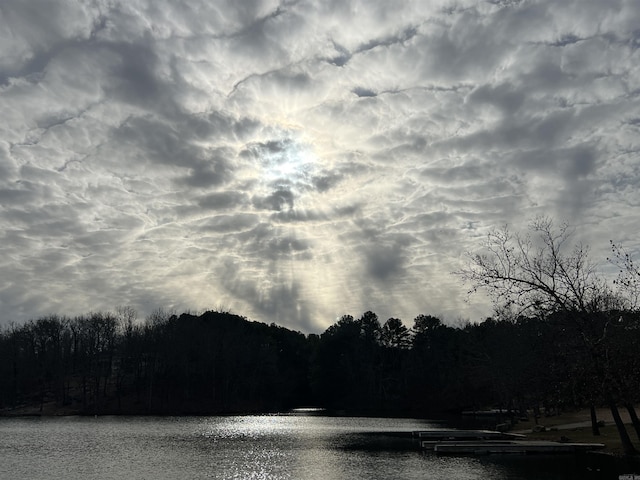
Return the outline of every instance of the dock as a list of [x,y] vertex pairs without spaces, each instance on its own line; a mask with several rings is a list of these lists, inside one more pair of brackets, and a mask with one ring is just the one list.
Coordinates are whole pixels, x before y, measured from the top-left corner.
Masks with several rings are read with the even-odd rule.
[[422,449],[431,450],[438,454],[504,454],[511,453],[526,454],[576,453],[603,449],[606,445],[598,443],[579,443],[527,440],[525,435],[487,430],[430,430],[413,432],[413,437],[418,439]]
[[433,441],[442,440],[514,440],[527,438],[523,435],[489,430],[466,430],[444,429],[438,429],[436,430],[429,430],[413,432],[413,436],[419,438]]
[[575,453],[599,450],[605,448],[605,444],[595,443],[565,443],[549,441],[539,441],[515,440],[513,441],[466,441],[462,442],[448,441],[437,442],[433,447],[434,452],[438,454],[472,454],[476,455],[497,454],[505,454],[509,453],[518,454],[538,454]]

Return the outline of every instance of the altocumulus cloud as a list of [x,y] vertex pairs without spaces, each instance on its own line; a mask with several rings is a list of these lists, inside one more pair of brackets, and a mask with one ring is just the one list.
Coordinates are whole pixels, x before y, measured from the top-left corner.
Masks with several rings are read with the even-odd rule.
[[394,315],[409,323],[418,313],[476,320],[491,312],[481,298],[467,304],[465,287],[451,274],[490,228],[508,223],[519,229],[538,213],[574,222],[596,260],[605,258],[609,234],[637,253],[640,197],[640,4],[635,0],[517,0],[351,1],[271,0],[231,1],[129,0],[125,1],[3,0],[0,13],[0,322],[21,321],[50,313],[75,314],[129,304],[144,315],[159,307],[180,310],[225,307],[254,319],[319,333],[342,314],[375,310],[383,320]]

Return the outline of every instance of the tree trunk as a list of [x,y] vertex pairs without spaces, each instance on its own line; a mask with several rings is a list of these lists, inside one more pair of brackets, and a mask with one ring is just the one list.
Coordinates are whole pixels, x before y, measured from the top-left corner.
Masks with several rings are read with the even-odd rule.
[[622,443],[623,450],[626,455],[634,455],[638,453],[632,443],[621,418],[617,407],[614,402],[612,398],[608,398],[608,402]]
[[85,375],[83,373],[82,380],[82,392],[83,410],[86,411],[87,405],[87,379]]
[[591,426],[592,430],[592,434],[595,436],[599,436],[600,432],[598,423],[597,418],[595,406],[594,404],[591,404],[590,407]]
[[625,406],[628,412],[635,430],[637,436],[640,441],[640,420],[639,420],[634,407],[631,403],[626,403]]

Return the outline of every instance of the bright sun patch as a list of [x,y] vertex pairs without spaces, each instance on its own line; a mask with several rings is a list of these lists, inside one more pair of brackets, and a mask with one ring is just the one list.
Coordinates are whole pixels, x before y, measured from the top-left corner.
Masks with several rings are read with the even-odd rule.
[[279,142],[281,149],[264,157],[264,162],[265,176],[268,181],[277,183],[281,182],[299,188],[308,183],[315,165],[315,157],[308,146],[300,143],[292,138],[286,138]]
[[254,194],[252,198],[253,207],[259,210],[284,211],[294,210],[299,211],[309,205],[309,196],[318,189],[313,185],[318,173],[318,159],[311,144],[302,139],[299,131],[291,129],[276,129],[267,133],[263,140],[253,142],[247,145],[241,155],[250,162],[246,165],[251,169],[251,176],[255,179]]
[[316,165],[317,159],[313,152],[311,146],[298,140],[291,132],[283,132],[278,138],[263,142],[255,143],[248,148],[258,161],[259,167],[260,183],[267,189],[281,189],[286,188],[299,194],[310,188]]

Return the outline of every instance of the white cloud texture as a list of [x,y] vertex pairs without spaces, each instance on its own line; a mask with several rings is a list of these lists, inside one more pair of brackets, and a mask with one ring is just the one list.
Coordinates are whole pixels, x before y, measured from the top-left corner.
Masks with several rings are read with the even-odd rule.
[[594,260],[605,260],[609,237],[637,252],[640,197],[640,4],[634,0],[319,1],[37,0],[4,0],[0,12],[0,322],[21,321],[50,313],[75,314],[130,304],[144,315],[159,307],[178,311],[223,307],[255,319],[309,332],[320,332],[342,314],[374,310],[382,319],[397,316],[409,323],[418,313],[476,320],[491,312],[481,297],[466,303],[466,288],[450,272],[460,267],[465,252],[476,248],[488,229],[508,223],[519,229],[538,213],[572,222],[593,248]]

